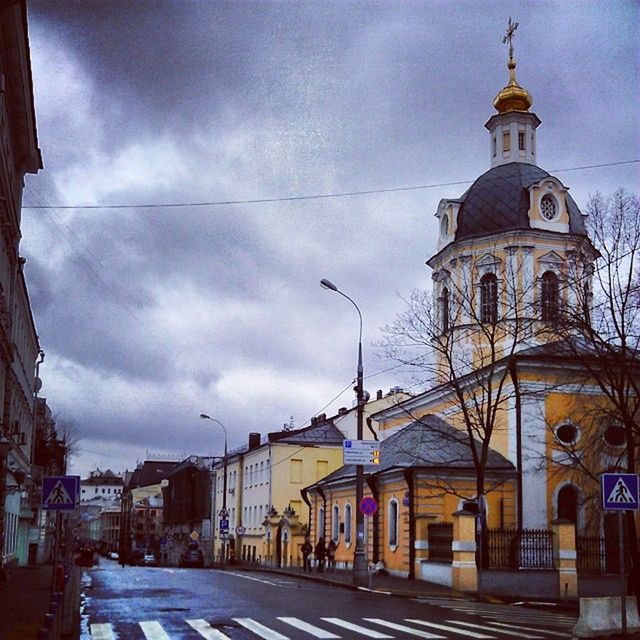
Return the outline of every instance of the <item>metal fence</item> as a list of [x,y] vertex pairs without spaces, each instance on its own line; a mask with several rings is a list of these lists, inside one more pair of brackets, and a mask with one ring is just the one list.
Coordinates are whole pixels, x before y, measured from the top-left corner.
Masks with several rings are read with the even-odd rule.
[[445,562],[451,562],[453,556],[452,552],[453,530],[453,524],[449,523],[428,523],[429,560]]
[[553,531],[542,529],[524,529],[520,531],[513,529],[487,529],[486,533],[485,548],[486,558],[484,564],[488,569],[548,568],[553,568]]
[[578,573],[595,574],[602,574],[607,573],[607,556],[604,536],[576,536],[576,543],[577,569]]

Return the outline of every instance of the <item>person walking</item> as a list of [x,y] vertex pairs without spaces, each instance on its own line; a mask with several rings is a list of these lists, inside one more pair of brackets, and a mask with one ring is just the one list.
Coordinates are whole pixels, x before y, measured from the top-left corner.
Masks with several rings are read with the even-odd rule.
[[309,536],[306,536],[303,545],[301,546],[301,550],[303,558],[303,566],[304,572],[311,572],[311,565],[310,556],[313,550],[311,545]]
[[315,547],[315,554],[317,566],[317,573],[323,573],[324,569],[326,554],[325,542],[324,537],[320,537]]
[[328,571],[335,571],[336,565],[336,556],[337,544],[332,538],[329,542],[327,549],[328,567]]

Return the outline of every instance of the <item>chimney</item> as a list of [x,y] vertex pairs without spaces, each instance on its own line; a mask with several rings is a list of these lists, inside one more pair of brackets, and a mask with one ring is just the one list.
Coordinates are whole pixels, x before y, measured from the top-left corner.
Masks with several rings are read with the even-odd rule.
[[378,389],[376,395],[376,400],[378,400],[382,399],[383,395],[383,391],[380,389]]
[[255,449],[256,448],[260,446],[260,442],[261,438],[260,433],[253,432],[249,434],[249,441],[248,446],[249,450]]

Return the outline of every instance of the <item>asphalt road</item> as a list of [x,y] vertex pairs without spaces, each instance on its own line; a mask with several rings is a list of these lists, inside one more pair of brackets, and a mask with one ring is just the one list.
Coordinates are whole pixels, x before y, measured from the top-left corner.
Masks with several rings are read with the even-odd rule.
[[496,605],[441,599],[425,601],[325,585],[289,576],[232,569],[221,570],[148,567],[121,567],[115,562],[108,561],[84,574],[81,640],[192,640],[204,638],[210,640],[309,640],[316,638],[323,640],[366,638],[408,640],[412,638],[500,640],[529,638],[543,640],[569,638],[575,619],[563,615]]

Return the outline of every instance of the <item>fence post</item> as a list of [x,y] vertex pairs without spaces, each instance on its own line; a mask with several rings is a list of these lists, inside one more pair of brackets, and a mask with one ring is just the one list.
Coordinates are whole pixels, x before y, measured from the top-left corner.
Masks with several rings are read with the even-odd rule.
[[576,538],[575,523],[566,519],[557,519],[551,522],[553,533],[554,567],[558,574],[558,584],[559,596],[562,598],[578,598],[578,592]]
[[453,513],[453,533],[452,550],[453,554],[452,567],[452,588],[462,591],[473,592],[477,591],[478,585],[478,570],[476,562],[476,514],[463,509]]

